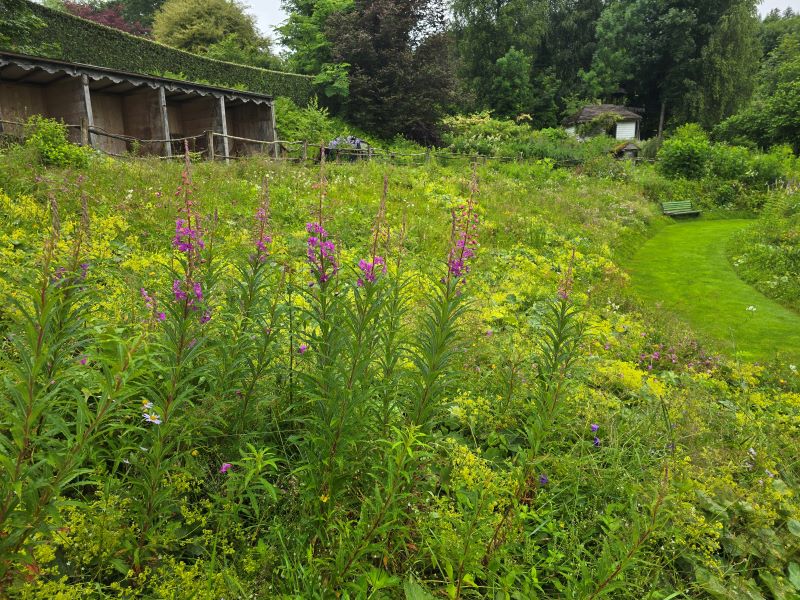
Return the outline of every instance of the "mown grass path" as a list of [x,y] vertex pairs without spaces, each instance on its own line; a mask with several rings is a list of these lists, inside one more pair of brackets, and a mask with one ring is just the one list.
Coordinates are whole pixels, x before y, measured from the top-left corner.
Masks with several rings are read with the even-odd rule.
[[725,248],[731,235],[751,222],[746,220],[728,220],[710,221],[677,221],[666,227],[643,245],[628,264],[634,289],[643,300],[676,314],[698,332],[716,341],[720,349],[748,360],[766,360],[780,353],[785,359],[800,360],[800,315],[769,299],[739,278],[726,258]]

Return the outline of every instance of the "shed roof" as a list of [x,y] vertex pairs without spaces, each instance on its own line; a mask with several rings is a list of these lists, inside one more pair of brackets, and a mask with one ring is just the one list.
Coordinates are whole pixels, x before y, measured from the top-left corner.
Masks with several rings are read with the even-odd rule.
[[571,125],[588,122],[604,114],[616,114],[624,120],[641,120],[642,116],[623,106],[611,104],[603,104],[595,105],[585,105],[581,110],[564,120],[563,125]]
[[[77,77],[85,74],[91,82],[105,82],[98,88],[106,92],[125,92],[134,87],[145,85],[155,89],[162,87],[173,95],[197,94],[203,96],[221,97],[230,100],[244,100],[258,104],[268,104],[272,102],[272,96],[264,94],[221,87],[214,85],[197,83],[154,76],[137,74],[101,67],[7,52],[0,50],[0,80],[23,83],[46,84],[68,76]],[[98,87],[94,84],[89,84],[93,89]]]

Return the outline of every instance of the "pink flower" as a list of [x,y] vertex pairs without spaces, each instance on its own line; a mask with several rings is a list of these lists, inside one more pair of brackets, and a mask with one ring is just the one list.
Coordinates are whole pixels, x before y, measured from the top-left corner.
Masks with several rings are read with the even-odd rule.
[[219,470],[220,473],[226,473],[231,469],[233,465],[231,463],[223,462]]
[[306,344],[301,344],[298,349],[298,353],[300,354],[304,354],[308,349],[308,345]]
[[159,312],[156,317],[157,319],[157,320],[162,322],[166,320],[166,314],[163,312]]

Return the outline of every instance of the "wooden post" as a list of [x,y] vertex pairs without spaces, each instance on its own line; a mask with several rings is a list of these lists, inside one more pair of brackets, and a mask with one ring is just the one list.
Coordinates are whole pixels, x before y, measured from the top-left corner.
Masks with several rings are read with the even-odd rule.
[[213,161],[215,160],[215,152],[214,143],[215,143],[213,130],[206,131],[207,140],[208,156],[208,160]]
[[171,137],[169,123],[167,107],[164,87],[160,86],[158,89],[158,94],[161,120],[163,137],[166,141],[164,143],[164,149],[166,157],[172,157]]
[[[277,133],[274,102],[270,100],[269,104],[270,116],[270,123],[272,138],[272,140],[277,141],[278,137]],[[278,147],[277,142],[274,146],[274,157],[278,159]]]
[[666,106],[666,101],[662,101],[661,106],[659,121],[658,132],[658,136],[660,139],[663,135],[663,131],[665,118]]
[[225,98],[220,96],[218,105],[219,107],[219,113],[221,122],[222,144],[226,163],[229,163],[230,150],[228,136],[226,112],[225,105]]
[[[90,128],[94,127],[93,111],[92,107],[91,96],[89,87],[88,76],[84,74],[81,77],[83,92],[84,107],[87,123],[87,131],[90,132]],[[88,145],[93,148],[94,145],[94,134],[89,133],[88,138]]]
[[303,140],[302,151],[302,161],[304,164],[307,160],[307,149],[308,145],[307,140]]
[[89,146],[89,123],[87,117],[81,117],[80,129],[81,141],[81,146]]
[[426,148],[425,161],[426,165],[428,163],[430,163],[431,158],[430,147]]

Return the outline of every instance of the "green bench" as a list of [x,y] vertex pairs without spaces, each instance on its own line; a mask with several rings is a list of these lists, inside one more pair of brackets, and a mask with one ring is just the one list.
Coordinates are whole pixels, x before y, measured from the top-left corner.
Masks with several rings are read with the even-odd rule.
[[688,200],[684,201],[662,202],[662,210],[664,215],[673,216],[688,216],[699,215],[701,211],[693,207],[691,201]]

